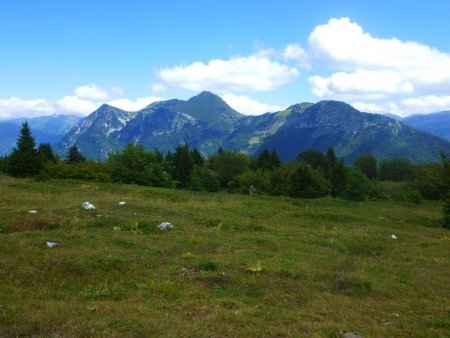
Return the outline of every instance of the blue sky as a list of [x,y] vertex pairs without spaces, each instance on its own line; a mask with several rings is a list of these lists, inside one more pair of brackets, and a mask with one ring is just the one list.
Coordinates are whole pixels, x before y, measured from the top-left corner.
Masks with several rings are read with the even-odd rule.
[[372,112],[389,112],[405,115],[450,109],[450,22],[447,17],[450,12],[450,1],[314,1],[211,1],[102,1],[1,0],[0,8],[0,118],[68,113],[87,114],[104,102],[129,110],[136,110],[155,100],[174,98],[186,99],[203,90],[210,90],[221,96],[236,109],[249,115],[280,109],[297,102],[330,99],[343,100],[362,110]]

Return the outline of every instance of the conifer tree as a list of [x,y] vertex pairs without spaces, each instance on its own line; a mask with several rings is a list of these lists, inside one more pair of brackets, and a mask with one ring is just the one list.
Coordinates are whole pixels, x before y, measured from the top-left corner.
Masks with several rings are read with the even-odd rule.
[[173,157],[173,178],[179,182],[179,187],[186,187],[192,170],[194,166],[194,162],[191,156],[188,144],[179,145],[175,150]]
[[46,162],[56,162],[56,159],[51,146],[49,143],[42,143],[44,144],[40,144],[38,150],[41,160],[41,162],[45,163]]
[[78,149],[76,145],[73,145],[69,150],[66,160],[66,163],[71,164],[83,162],[87,161],[86,160],[86,159],[81,153]]
[[21,129],[19,137],[17,141],[17,148],[14,148],[10,156],[9,163],[9,172],[12,176],[19,177],[27,177],[35,175],[39,173],[40,169],[40,158],[39,154],[36,149],[35,139],[33,137],[30,130],[28,123],[24,122]]
[[191,151],[191,158],[193,159],[194,163],[197,167],[201,167],[203,165],[204,161],[203,157],[202,156],[198,150],[199,149],[195,148]]
[[375,157],[373,155],[369,154],[364,154],[357,157],[353,163],[353,165],[361,171],[366,177],[370,179],[374,179],[378,177],[377,161]]
[[444,197],[443,212],[443,226],[448,229],[450,229],[450,158],[443,152],[441,152],[441,158],[443,166],[443,181],[442,179]]
[[280,166],[281,164],[281,160],[276,150],[274,149],[272,149],[271,153],[270,153],[271,169],[273,169]]
[[334,150],[332,146],[330,146],[327,151],[326,156],[327,159],[330,167],[332,168],[335,164],[337,160]]

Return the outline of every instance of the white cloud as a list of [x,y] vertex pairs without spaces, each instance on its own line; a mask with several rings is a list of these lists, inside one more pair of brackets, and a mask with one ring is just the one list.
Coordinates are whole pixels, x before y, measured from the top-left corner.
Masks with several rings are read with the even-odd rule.
[[381,98],[389,95],[404,94],[408,94],[414,92],[414,87],[412,83],[397,72],[389,70],[379,70],[375,71],[359,69],[351,73],[341,72],[335,73],[328,77],[316,76],[311,76],[308,80],[312,85],[313,93],[319,97],[330,97],[346,99],[354,97],[360,97],[364,96],[372,98]]
[[[77,97],[82,99],[95,100],[101,100],[105,101],[110,99],[110,93],[105,89],[94,84],[90,84],[78,87],[77,87],[74,91]],[[117,86],[116,89],[117,91]]]
[[125,92],[119,87],[112,87],[107,90],[96,85],[92,84],[78,87],[74,90],[74,95],[68,95],[56,100],[36,99],[27,100],[16,97],[12,97],[7,99],[0,99],[0,119],[7,119],[19,117],[32,117],[56,114],[70,114],[87,115],[93,112],[104,103],[129,111],[137,111],[156,101],[162,100],[161,98],[152,96],[150,97],[138,98],[134,100],[123,97]]
[[258,115],[269,112],[273,112],[282,110],[282,107],[275,105],[271,105],[254,100],[246,96],[242,95],[236,95],[231,93],[227,93],[222,95],[222,99],[228,103],[232,108],[245,115]]
[[264,52],[260,52],[246,57],[234,57],[227,60],[217,59],[211,60],[207,63],[199,62],[195,62],[186,66],[177,66],[169,68],[164,68],[157,71],[157,77],[162,81],[156,84],[157,88],[162,86],[189,89],[195,91],[209,90],[221,93],[234,92],[253,92],[270,91],[286,84],[296,79],[299,75],[298,69],[271,59],[269,49]]
[[402,117],[414,114],[427,114],[429,113],[450,110],[450,95],[445,96],[427,95],[428,96],[414,97],[410,97],[397,102],[374,103],[366,102],[353,102],[352,106],[361,111],[372,113],[392,113]]
[[82,99],[76,96],[66,96],[60,99],[59,99],[52,103],[50,103],[53,107],[53,112],[62,113],[70,113],[84,115],[88,113],[92,112],[100,106],[100,102],[95,102],[88,100]]
[[360,111],[364,112],[373,113],[382,113],[386,112],[386,107],[380,104],[371,103],[361,102],[355,102],[351,103],[352,106]]
[[121,109],[129,111],[137,111],[145,107],[154,102],[160,101],[163,100],[159,97],[152,96],[150,97],[139,98],[135,100],[131,100],[126,98],[118,99],[106,102],[108,103],[108,104]]
[[309,57],[315,65],[324,66],[338,71],[328,76],[311,76],[309,80],[314,94],[322,98],[354,97],[360,95],[366,95],[373,98],[390,97],[397,95],[416,95],[441,94],[450,91],[450,54],[417,42],[399,40],[395,38],[387,39],[376,38],[365,32],[362,27],[346,18],[330,19],[327,24],[317,26],[309,36]]
[[283,59],[287,61],[292,61],[290,60],[296,61],[300,68],[311,69],[311,65],[309,63],[309,57],[307,51],[304,49],[298,44],[288,44],[284,49],[281,54]]
[[4,119],[9,118],[20,117],[18,116],[30,117],[37,114],[43,115],[47,115],[53,113],[53,107],[50,103],[43,99],[23,100],[17,97],[12,97],[7,99],[0,99],[0,118]]
[[442,96],[429,95],[413,98],[408,98],[401,101],[401,103],[407,115],[414,114],[425,114],[431,112],[435,112],[447,110],[450,110],[450,95]]

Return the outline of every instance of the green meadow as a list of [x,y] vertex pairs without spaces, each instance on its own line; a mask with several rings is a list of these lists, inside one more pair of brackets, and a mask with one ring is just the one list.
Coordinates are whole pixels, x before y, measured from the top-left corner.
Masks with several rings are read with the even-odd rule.
[[[330,198],[308,199],[195,192],[138,186],[64,180],[37,181],[0,176],[0,337],[123,337],[218,337],[233,336],[256,337],[337,337],[342,330],[356,332],[365,337],[450,337],[450,232],[440,226],[442,203],[426,201],[420,204],[390,201],[353,202]],[[172,222],[173,228],[163,232],[156,227],[163,221]],[[84,210],[80,204],[86,200],[95,205],[96,210]],[[47,241],[59,242],[58,246],[47,248]]]

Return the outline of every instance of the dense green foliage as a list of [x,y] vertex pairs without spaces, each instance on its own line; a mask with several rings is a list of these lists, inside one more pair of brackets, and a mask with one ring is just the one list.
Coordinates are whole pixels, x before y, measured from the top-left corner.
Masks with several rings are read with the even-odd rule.
[[86,159],[81,153],[77,147],[78,146],[74,145],[70,147],[68,153],[66,160],[67,163],[70,164],[78,163],[87,161],[86,160]]
[[415,174],[415,166],[411,161],[406,158],[395,158],[397,159],[385,160],[381,161],[379,169],[379,176],[380,180],[400,181],[404,181],[413,179]]
[[445,153],[441,153],[442,162],[443,166],[443,185],[442,183],[443,189],[442,193],[444,197],[443,212],[443,227],[450,229],[450,159]]
[[40,157],[41,163],[50,162],[56,162],[57,159],[50,144],[48,143],[41,143],[38,148],[38,150]]
[[[188,144],[178,145],[173,153],[169,151],[165,156],[158,150],[147,151],[143,145],[128,144],[123,150],[110,153],[106,161],[87,161],[76,146],[71,147],[64,162],[57,158],[49,144],[40,144],[38,152],[35,148],[34,140],[26,123],[18,142],[18,147],[10,157],[0,158],[0,171],[16,176],[36,176],[41,179],[63,178],[90,180],[101,182],[112,182],[213,192],[222,189],[231,193],[250,194],[261,194],[302,198],[314,198],[327,196],[338,197],[355,201],[361,201],[371,199],[389,199],[409,201],[419,203],[424,199],[437,199],[448,200],[449,183],[448,158],[442,153],[442,162],[417,165],[404,158],[399,158],[381,161],[378,168],[374,155],[364,154],[355,159],[352,167],[346,166],[342,159],[337,159],[333,148],[329,147],[325,154],[318,150],[310,149],[298,155],[296,161],[282,163],[276,151],[266,149],[251,159],[244,154],[221,149],[207,159],[203,158],[197,148],[190,149]],[[385,185],[386,181],[399,183],[399,185]],[[444,215],[448,214],[448,206],[444,205]],[[35,163],[31,171],[29,163]]]
[[35,141],[31,133],[28,123],[24,122],[21,129],[19,137],[17,141],[17,147],[13,149],[12,153],[9,157],[9,172],[12,176],[19,177],[27,177],[36,175],[40,172],[41,164],[40,156],[36,148]]
[[377,162],[376,158],[373,155],[369,154],[364,154],[357,157],[353,163],[353,165],[361,171],[367,178],[372,179],[376,179],[378,175]]

